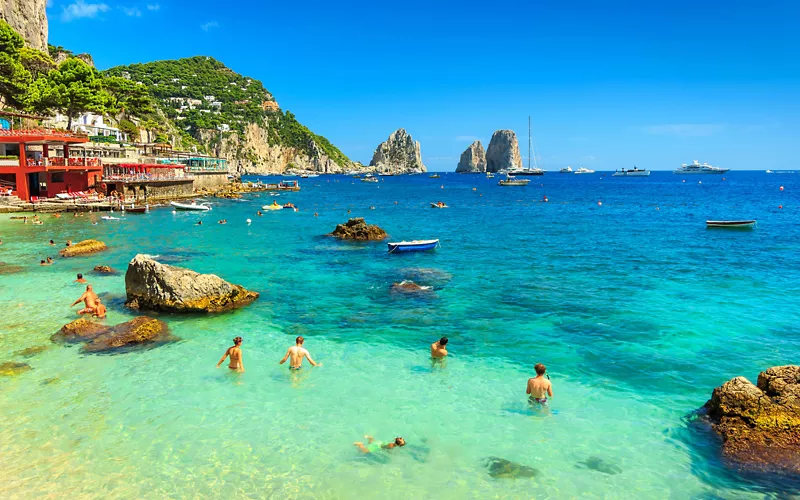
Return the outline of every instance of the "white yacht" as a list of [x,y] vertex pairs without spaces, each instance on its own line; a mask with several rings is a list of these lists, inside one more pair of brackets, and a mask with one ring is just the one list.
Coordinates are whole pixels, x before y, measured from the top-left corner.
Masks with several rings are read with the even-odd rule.
[[560,169],[559,172],[560,173],[572,173],[573,171],[571,168],[571,166],[568,166],[568,167]]
[[581,167],[573,173],[577,174],[592,174],[596,172],[593,170]]
[[679,168],[672,172],[676,174],[723,174],[731,170],[712,166],[707,163],[700,164],[696,159],[691,165],[684,164]]
[[644,169],[638,169],[635,165],[634,168],[626,170],[625,168],[615,171],[612,176],[649,176],[651,171]]

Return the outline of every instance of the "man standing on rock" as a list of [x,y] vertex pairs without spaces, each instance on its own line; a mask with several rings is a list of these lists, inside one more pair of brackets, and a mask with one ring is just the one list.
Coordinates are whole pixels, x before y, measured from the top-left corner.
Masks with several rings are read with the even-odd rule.
[[94,313],[98,296],[94,293],[91,285],[87,285],[86,290],[79,299],[76,300],[70,307],[77,305],[79,302],[83,301],[85,306],[84,308],[78,311],[78,314]]
[[311,365],[316,367],[322,365],[315,362],[311,357],[309,352],[303,347],[304,339],[301,335],[296,338],[296,345],[289,348],[286,354],[279,364],[283,364],[287,359],[291,357],[290,366],[290,370],[301,370],[303,358],[307,358]]

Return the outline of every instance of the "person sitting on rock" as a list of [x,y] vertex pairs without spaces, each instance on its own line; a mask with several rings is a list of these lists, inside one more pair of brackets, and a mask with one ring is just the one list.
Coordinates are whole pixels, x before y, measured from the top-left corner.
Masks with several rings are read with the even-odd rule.
[[102,303],[101,299],[98,297],[96,300],[96,307],[93,313],[93,316],[99,318],[97,319],[102,319],[106,318],[106,308]]

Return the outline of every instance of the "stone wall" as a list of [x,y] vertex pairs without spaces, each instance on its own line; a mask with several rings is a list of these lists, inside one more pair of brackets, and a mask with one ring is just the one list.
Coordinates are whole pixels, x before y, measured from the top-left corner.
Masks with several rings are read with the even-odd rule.
[[215,172],[203,173],[193,172],[192,175],[194,179],[194,189],[211,188],[226,184],[229,182],[226,172]]
[[184,197],[191,197],[193,194],[193,182],[189,179],[184,180],[149,182],[108,183],[108,191],[116,190],[126,201],[135,199],[140,202],[162,199],[168,199]]

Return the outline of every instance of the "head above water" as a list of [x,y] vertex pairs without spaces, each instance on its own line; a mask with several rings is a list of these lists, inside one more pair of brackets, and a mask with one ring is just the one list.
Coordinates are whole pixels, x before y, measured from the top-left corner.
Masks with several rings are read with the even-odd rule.
[[302,336],[298,336],[296,339],[296,345],[302,345],[304,342],[304,338]]
[[541,376],[545,374],[546,370],[546,366],[540,363],[539,363],[534,366],[535,372],[536,370],[537,375]]
[[446,346],[448,342],[448,338],[446,337],[442,337],[438,342],[440,346]]
[[236,346],[241,345],[242,341],[243,343],[243,338],[240,336],[238,336],[234,338],[233,341]]
[[77,279],[83,279],[83,275],[80,273],[77,274]]
[[88,286],[87,284],[86,291],[92,291],[92,285],[89,284]]
[[406,442],[405,441],[402,437],[396,437],[394,441],[394,443],[395,445],[400,447],[405,446]]

